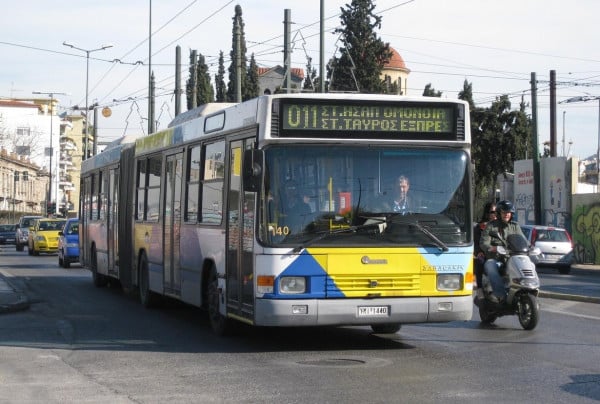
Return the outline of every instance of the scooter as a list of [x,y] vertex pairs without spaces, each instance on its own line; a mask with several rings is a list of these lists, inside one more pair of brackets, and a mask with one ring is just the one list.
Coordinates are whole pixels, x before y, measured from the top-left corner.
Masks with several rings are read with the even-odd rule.
[[529,257],[541,254],[540,248],[534,247],[530,249],[526,239],[517,234],[507,236],[506,246],[498,246],[497,250],[502,266],[500,270],[503,276],[507,293],[507,297],[503,303],[499,303],[492,298],[492,287],[485,273],[482,276],[482,284],[483,298],[475,298],[475,304],[478,305],[481,322],[485,324],[491,324],[499,317],[507,315],[517,315],[521,326],[526,330],[533,330],[537,325],[539,318],[539,305],[537,297],[539,292],[540,284],[535,265]]

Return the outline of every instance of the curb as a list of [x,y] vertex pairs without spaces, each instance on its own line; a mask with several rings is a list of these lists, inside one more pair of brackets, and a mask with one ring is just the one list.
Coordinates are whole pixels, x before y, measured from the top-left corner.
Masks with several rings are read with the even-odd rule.
[[21,291],[17,289],[0,273],[0,286],[5,286],[0,289],[0,313],[9,313],[28,309],[30,306],[29,298]]
[[591,303],[600,304],[600,297],[596,297],[579,295],[563,294],[564,293],[549,292],[539,291],[538,296],[544,298],[548,298],[560,300],[567,300],[574,301]]

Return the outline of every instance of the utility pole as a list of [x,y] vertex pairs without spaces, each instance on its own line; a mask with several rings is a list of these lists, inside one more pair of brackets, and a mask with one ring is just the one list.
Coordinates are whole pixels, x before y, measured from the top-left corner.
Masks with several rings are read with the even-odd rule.
[[532,111],[532,140],[534,148],[533,166],[534,176],[534,210],[535,224],[542,224],[541,215],[541,194],[540,163],[539,142],[537,125],[538,121],[537,114],[537,84],[536,73],[532,71],[531,75]]
[[155,113],[154,115],[155,107],[155,77],[153,72],[152,71],[150,78],[150,98],[149,102],[150,108],[149,121],[150,119],[149,126],[149,134],[154,133],[155,131],[155,123],[154,119]]
[[192,50],[190,58],[190,62],[192,67],[191,88],[191,108],[193,109],[197,107],[197,67],[198,69],[197,60],[197,50]]
[[557,146],[556,109],[556,70],[550,70],[550,157],[557,157]]
[[239,103],[242,101],[241,75],[241,30],[239,18],[236,17],[235,24],[235,76],[236,94],[235,92],[236,99],[235,101]]
[[324,49],[324,22],[325,18],[324,13],[324,0],[320,0],[320,55],[319,78],[319,82],[320,92],[325,94],[325,88],[324,57],[325,50]]
[[181,48],[178,44],[176,47],[176,53],[175,76],[175,116],[178,116],[181,112]]
[[290,47],[291,35],[290,31],[291,21],[291,9],[285,9],[284,12],[284,79],[283,83],[286,93],[291,93],[291,54]]
[[86,90],[85,101],[86,105],[85,110],[84,140],[84,154],[82,160],[88,159],[89,142],[88,135],[89,120],[88,119],[89,107],[88,103],[89,93],[89,57],[90,53],[99,51],[107,49],[114,46],[111,44],[102,45],[101,47],[93,49],[86,49],[78,47],[73,44],[64,41],[63,45],[86,53]]

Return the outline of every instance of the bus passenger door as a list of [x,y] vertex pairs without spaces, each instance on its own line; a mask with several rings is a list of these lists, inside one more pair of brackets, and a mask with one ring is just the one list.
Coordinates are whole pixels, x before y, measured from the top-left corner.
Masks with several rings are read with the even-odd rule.
[[181,202],[182,174],[183,174],[183,153],[176,154],[167,156],[166,169],[165,203],[163,205],[163,215],[164,219],[163,226],[163,235],[164,289],[167,294],[173,294],[179,296],[181,287],[180,282],[180,244]]
[[254,148],[255,137],[231,142],[229,152],[230,156],[229,187],[227,206],[227,250],[226,267],[227,295],[228,312],[244,318],[253,319],[254,294],[253,263],[253,245],[255,225],[255,193],[243,191],[242,182],[242,158],[244,149]]
[[117,202],[119,197],[119,190],[118,175],[116,175],[117,169],[109,169],[109,182],[107,192],[107,204],[108,202],[107,211],[107,234],[108,238],[107,242],[108,264],[108,273],[118,275],[118,259],[116,263],[114,258],[118,256],[118,206]]

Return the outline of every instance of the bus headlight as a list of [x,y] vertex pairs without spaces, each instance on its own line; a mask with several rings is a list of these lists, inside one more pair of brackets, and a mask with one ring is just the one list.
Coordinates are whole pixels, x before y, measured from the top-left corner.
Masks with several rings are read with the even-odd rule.
[[441,291],[451,291],[460,290],[462,287],[462,274],[437,274],[437,289]]
[[305,293],[306,289],[306,279],[303,277],[291,276],[289,277],[282,277],[279,282],[279,289],[280,293],[285,294],[296,294]]

